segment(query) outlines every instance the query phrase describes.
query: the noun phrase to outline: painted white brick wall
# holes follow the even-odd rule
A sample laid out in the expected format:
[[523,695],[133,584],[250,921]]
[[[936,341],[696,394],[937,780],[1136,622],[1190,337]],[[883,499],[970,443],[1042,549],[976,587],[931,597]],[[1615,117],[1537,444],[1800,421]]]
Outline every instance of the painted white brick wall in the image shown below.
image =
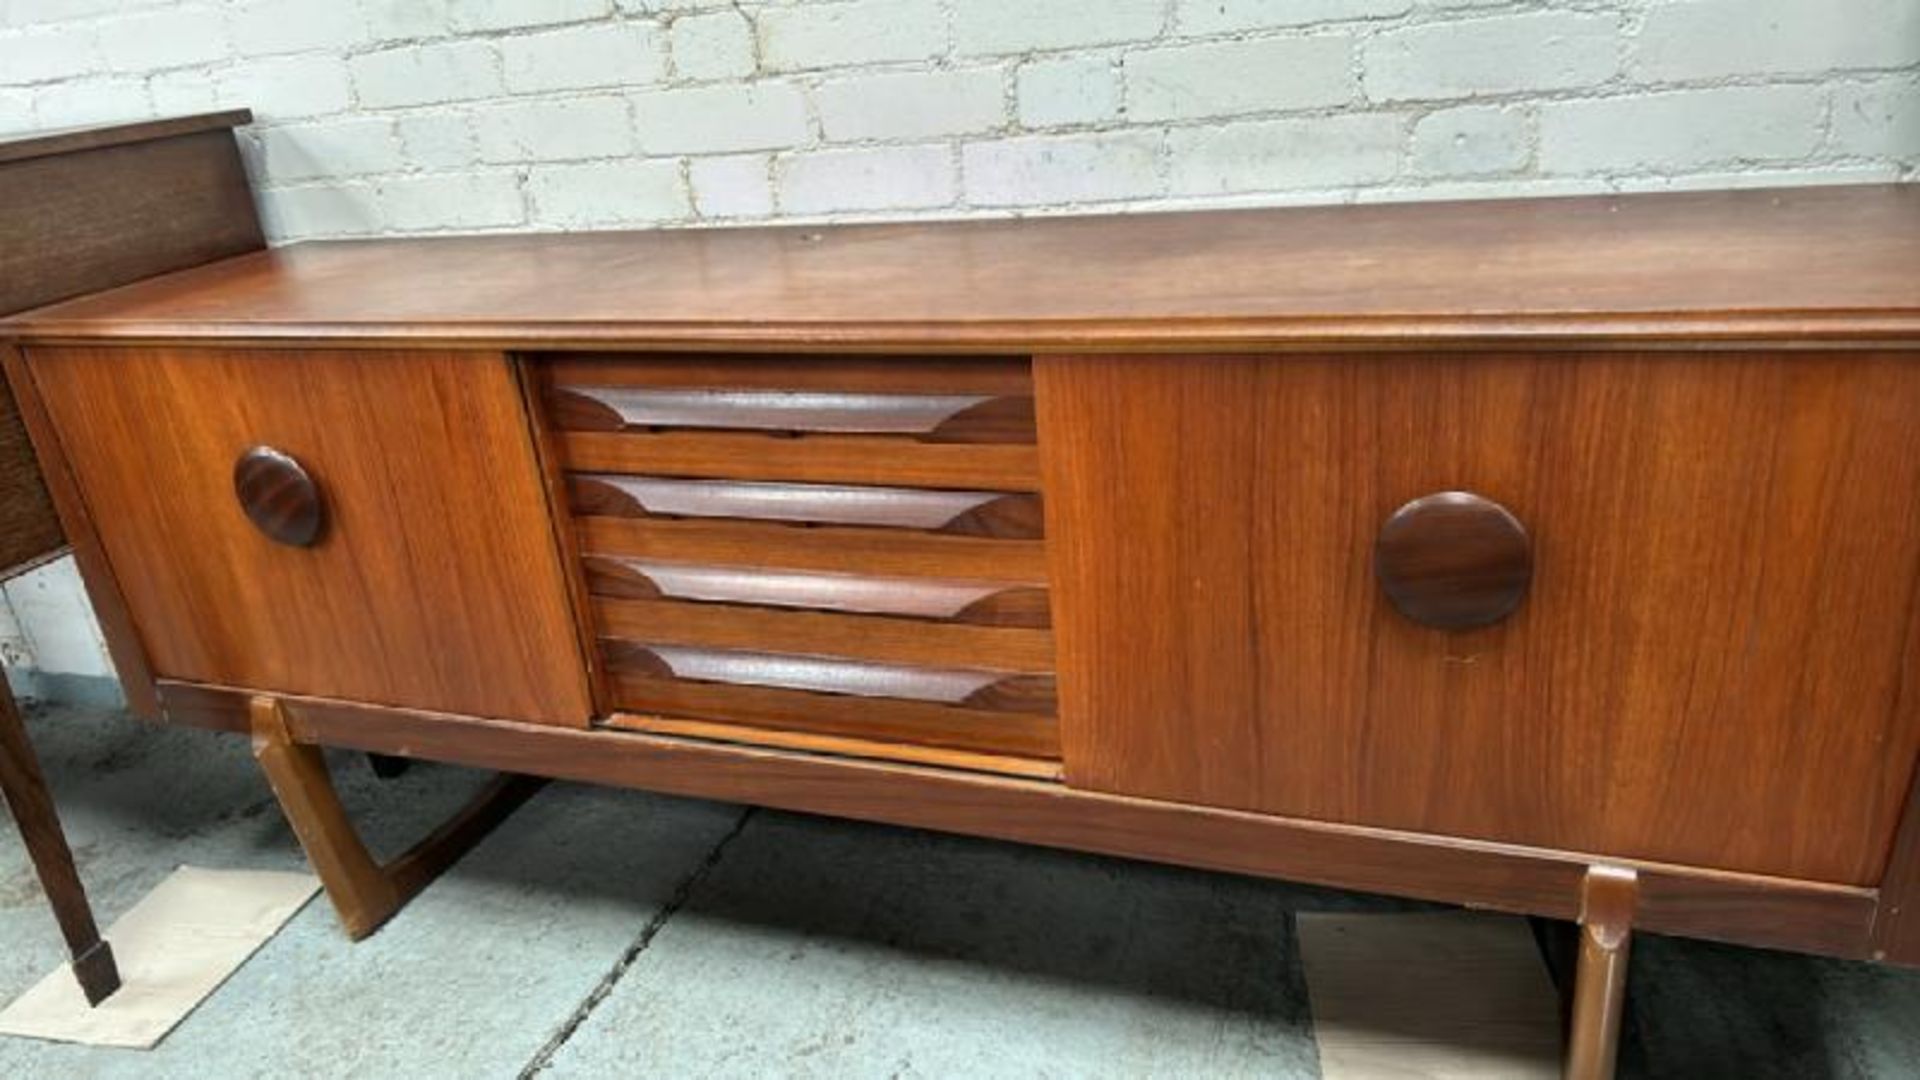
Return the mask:
[[[652,24],[598,23],[509,38],[500,42],[505,88],[511,94],[531,94],[572,89],[650,84],[662,80],[666,71],[666,40],[660,28]],[[699,61],[710,61],[709,52],[689,43],[680,31],[687,19],[676,25],[676,41],[684,53],[691,47],[699,54]]]
[[242,104],[259,116],[242,137],[273,238],[889,217],[946,217],[1206,205],[1343,201],[1911,178],[1920,162],[1920,0],[869,0],[0,0],[0,133]]
[[10,666],[58,674],[106,678],[114,673],[71,558],[62,558],[4,583],[5,612],[0,615],[0,663]]
[[1214,122],[1246,114],[1282,112],[1340,106],[1358,97],[1359,88],[1353,38],[1343,33],[1296,37],[1253,38],[1138,50],[1123,57],[1124,83],[1129,120],[1144,122],[1201,118]]
[[[245,104],[258,118],[241,138],[275,240],[392,234],[1016,214],[1911,179],[1920,167],[1920,0],[490,0],[0,0],[0,134]],[[15,620],[0,612],[0,653],[57,671],[107,671],[70,567],[54,566],[5,589]]]
[[997,67],[878,74],[822,83],[815,89],[814,100],[823,139],[832,142],[882,141],[930,138],[990,131],[1004,125],[1006,114],[1006,73]]

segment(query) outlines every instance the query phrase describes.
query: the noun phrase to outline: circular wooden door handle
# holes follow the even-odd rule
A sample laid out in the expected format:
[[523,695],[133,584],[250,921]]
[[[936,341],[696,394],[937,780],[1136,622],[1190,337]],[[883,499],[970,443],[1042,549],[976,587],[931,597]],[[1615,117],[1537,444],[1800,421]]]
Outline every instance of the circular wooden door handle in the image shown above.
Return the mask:
[[306,547],[317,542],[325,526],[325,508],[317,484],[298,461],[282,451],[263,445],[249,448],[236,459],[233,471],[234,490],[241,508],[252,523],[270,539],[289,546]]
[[1498,503],[1467,491],[1449,491],[1424,496],[1399,507],[1383,526],[1375,543],[1375,573],[1387,597],[1402,614],[1420,624],[1443,629],[1463,629],[1493,624],[1511,613],[1525,597],[1532,575],[1531,543],[1526,529],[1514,515]]

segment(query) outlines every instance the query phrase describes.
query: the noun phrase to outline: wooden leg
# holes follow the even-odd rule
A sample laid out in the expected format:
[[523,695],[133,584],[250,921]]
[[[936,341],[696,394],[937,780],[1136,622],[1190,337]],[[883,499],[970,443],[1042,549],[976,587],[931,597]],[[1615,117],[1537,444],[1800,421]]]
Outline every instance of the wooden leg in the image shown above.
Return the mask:
[[1632,870],[1603,866],[1590,867],[1584,883],[1578,959],[1570,1019],[1565,1075],[1570,1080],[1610,1080],[1614,1076],[1624,1007],[1632,922],[1637,896],[1637,874]]
[[380,865],[367,850],[338,799],[320,747],[297,741],[289,728],[287,713],[277,699],[259,695],[250,705],[253,752],[349,936],[356,941],[367,936],[535,793],[545,781],[506,773],[496,777],[447,822],[388,865]]
[[118,971],[109,945],[101,938],[53,804],[10,690],[0,679],[0,792],[11,810],[70,951],[73,970],[89,1003],[98,1005],[121,986]]

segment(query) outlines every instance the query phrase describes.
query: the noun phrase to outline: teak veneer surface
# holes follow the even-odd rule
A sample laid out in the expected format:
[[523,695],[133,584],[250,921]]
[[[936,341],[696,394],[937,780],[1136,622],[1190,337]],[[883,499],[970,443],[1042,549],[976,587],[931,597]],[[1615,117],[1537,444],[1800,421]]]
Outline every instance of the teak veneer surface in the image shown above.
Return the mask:
[[[324,692],[358,700],[549,723],[585,725],[591,711],[582,656],[527,416],[513,369],[499,354],[130,349],[37,348],[30,357],[31,379],[49,413],[155,674],[287,693]],[[269,538],[244,514],[233,489],[233,462],[261,442],[287,453],[309,470],[325,501],[328,525],[312,547],[292,547]]]
[[1874,186],[989,221],[303,243],[37,310],[10,325],[25,340],[169,339],[472,343],[521,348],[590,346],[975,349],[1163,348],[1343,341],[1395,343],[1528,336],[1611,341],[1716,338],[1810,341],[1920,334],[1920,186]]
[[[1920,748],[1920,703],[1908,689],[1911,608],[1920,578],[1920,362],[1910,353],[1908,352],[1219,357],[1203,365],[1142,356],[1058,356],[1036,362],[1047,488],[1064,763],[1072,785],[1158,799],[1834,882],[1880,881]],[[1506,505],[1533,537],[1534,581],[1519,609],[1493,626],[1453,633],[1423,626],[1395,611],[1374,578],[1373,545],[1384,522],[1409,499],[1461,488]]]

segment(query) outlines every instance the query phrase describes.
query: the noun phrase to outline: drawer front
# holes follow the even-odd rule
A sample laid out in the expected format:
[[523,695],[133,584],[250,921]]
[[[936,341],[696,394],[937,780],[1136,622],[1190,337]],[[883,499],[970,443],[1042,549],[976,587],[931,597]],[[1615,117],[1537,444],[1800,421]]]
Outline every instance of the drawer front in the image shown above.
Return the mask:
[[819,736],[837,751],[924,761],[928,747],[966,755],[960,763],[1026,773],[1058,756],[1051,619],[1031,377],[1027,361],[992,358],[717,358],[612,355],[534,358],[533,367],[578,556],[578,578],[600,646],[605,702],[619,724],[679,732],[690,721],[740,741],[788,745],[795,735]]
[[573,509],[578,514],[651,518],[729,518],[749,521],[866,526],[969,535],[1036,538],[1041,530],[1039,497],[1031,494],[874,486],[724,481],[576,472],[570,479]]
[[585,664],[523,398],[509,360],[499,354],[225,349],[33,349],[28,361],[156,676],[180,680],[544,723],[585,725],[591,714]]
[[1920,358],[1863,353],[1041,358],[1036,372],[1046,457],[1066,778],[1080,787],[1323,819],[1854,884],[1879,880],[1920,742],[1920,666],[1909,634],[1920,561]]

